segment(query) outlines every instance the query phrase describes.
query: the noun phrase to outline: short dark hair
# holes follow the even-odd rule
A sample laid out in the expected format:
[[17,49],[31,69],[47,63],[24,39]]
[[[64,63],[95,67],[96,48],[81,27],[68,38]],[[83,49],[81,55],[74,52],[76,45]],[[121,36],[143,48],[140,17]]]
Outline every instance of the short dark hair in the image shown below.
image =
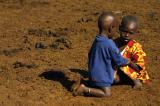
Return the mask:
[[104,20],[107,16],[111,16],[114,17],[114,14],[111,12],[104,12],[99,16],[98,21],[98,26],[100,33],[104,28]]
[[120,27],[122,28],[126,27],[129,23],[134,22],[136,25],[136,29],[137,29],[139,24],[138,19],[136,16],[130,15],[126,15],[128,16],[124,16],[122,19]]

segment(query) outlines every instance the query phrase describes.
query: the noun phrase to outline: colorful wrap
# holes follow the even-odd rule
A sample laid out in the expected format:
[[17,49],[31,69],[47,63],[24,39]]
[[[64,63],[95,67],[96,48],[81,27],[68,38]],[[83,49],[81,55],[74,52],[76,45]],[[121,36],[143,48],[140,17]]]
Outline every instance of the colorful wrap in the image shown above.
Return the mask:
[[[143,50],[141,45],[134,40],[130,40],[132,41],[129,41],[122,54],[124,58],[128,58],[129,59],[133,62],[137,64],[142,70],[140,72],[140,74],[139,74],[131,68],[129,66],[121,67],[120,70],[122,71],[132,79],[140,79],[143,83],[147,83],[150,78],[149,77],[147,72],[145,68],[145,60],[146,54]],[[116,73],[118,72],[115,72],[115,76],[116,78]]]

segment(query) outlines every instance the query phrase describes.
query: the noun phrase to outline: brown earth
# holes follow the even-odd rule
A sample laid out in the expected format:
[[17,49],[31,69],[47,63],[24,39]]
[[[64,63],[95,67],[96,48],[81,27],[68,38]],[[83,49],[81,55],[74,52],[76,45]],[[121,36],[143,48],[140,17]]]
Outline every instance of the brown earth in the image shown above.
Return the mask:
[[[160,35],[160,1],[158,0],[99,0],[26,0],[0,0],[0,106],[74,106],[146,106],[160,106],[160,84]],[[140,26],[140,30],[141,34],[137,40],[143,45],[147,55],[147,69],[151,78],[151,81],[149,85],[145,85],[142,90],[134,90],[128,85],[120,85],[112,87],[112,96],[108,98],[82,97],[84,96],[73,97],[70,91],[70,87],[80,74],[85,78],[87,78],[87,53],[97,32],[97,17],[103,10],[109,10],[117,12],[119,17],[130,14],[136,15],[139,19],[141,23]]]

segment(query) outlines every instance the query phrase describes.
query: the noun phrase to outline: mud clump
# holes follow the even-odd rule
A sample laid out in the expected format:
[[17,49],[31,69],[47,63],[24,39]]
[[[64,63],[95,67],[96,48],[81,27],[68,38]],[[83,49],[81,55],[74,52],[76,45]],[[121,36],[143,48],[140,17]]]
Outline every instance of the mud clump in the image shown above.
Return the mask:
[[83,23],[94,22],[93,18],[89,17],[87,18],[82,18],[77,21],[79,23]]
[[40,29],[28,29],[28,34],[31,35],[35,35],[41,37],[43,36],[48,37],[57,36],[56,33],[50,30]]
[[41,28],[37,29],[31,28],[29,29],[28,30],[28,35],[34,35],[40,37],[55,37],[66,36],[68,32],[68,28],[60,28],[52,30],[53,29]]
[[42,7],[50,5],[50,2],[49,2],[45,0],[0,0],[0,3],[3,3],[4,7],[12,9],[20,9],[24,7],[24,6],[35,7],[33,8],[38,7]]
[[56,49],[67,49],[65,48],[70,49],[71,49],[71,46],[72,44],[68,39],[64,38],[60,38],[58,39],[50,45],[51,48]]
[[32,63],[28,64],[17,61],[13,63],[13,68],[20,68],[25,67],[31,69],[29,68],[34,68],[39,67],[34,63]]
[[158,13],[154,11],[150,11],[149,14],[150,19],[152,20],[156,20],[157,22],[158,18],[157,13],[158,15]]
[[[30,2],[30,5],[34,7],[39,6],[48,6],[50,3],[47,1],[34,1]],[[25,0],[22,0],[23,1]],[[21,1],[21,0],[20,0],[20,1]]]
[[49,48],[59,50],[67,49],[71,49],[72,48],[71,45],[72,45],[71,41],[67,40],[69,39],[63,38],[58,38],[58,39],[54,41],[50,44],[48,45],[44,43],[40,42],[38,42],[35,44],[35,48],[38,49],[45,49]]
[[47,47],[47,45],[43,44],[45,43],[39,42],[35,44],[35,48],[40,49],[46,49]]
[[12,56],[19,52],[23,50],[22,48],[18,48],[14,49],[4,50],[0,51],[0,54],[7,56]]

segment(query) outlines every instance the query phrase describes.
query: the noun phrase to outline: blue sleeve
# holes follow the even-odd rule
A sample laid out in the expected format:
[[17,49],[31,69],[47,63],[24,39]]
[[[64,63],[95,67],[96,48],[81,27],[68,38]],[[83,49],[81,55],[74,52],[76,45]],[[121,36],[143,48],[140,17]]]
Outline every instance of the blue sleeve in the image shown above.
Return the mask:
[[117,67],[124,66],[127,64],[128,60],[122,57],[122,55],[120,53],[119,49],[116,47],[111,47],[113,48],[109,48],[109,53],[111,57],[111,59],[115,65],[119,66]]

